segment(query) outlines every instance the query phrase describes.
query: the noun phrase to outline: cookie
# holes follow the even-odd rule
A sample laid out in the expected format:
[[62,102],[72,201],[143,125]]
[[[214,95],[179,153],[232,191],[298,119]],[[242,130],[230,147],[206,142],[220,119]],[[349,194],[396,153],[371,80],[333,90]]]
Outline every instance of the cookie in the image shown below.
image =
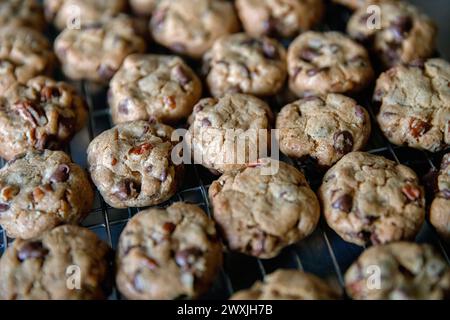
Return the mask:
[[121,293],[128,299],[165,299],[196,298],[207,291],[214,280],[222,263],[222,247],[217,237],[214,222],[196,205],[178,202],[164,209],[149,209],[138,213],[127,224],[120,237],[117,255],[117,271],[116,282]]
[[331,0],[335,3],[348,7],[349,9],[356,10],[366,6],[380,3],[385,2],[400,1],[398,0]]
[[257,281],[251,288],[237,292],[229,299],[233,300],[331,300],[338,299],[339,295],[329,287],[327,283],[322,280],[315,275],[298,270],[280,269],[266,276],[263,281]]
[[145,120],[151,118],[157,119],[163,122],[175,123],[190,115],[195,104],[199,101],[202,91],[201,82],[192,70],[181,58],[175,56],[134,54],[127,57],[122,66],[110,82],[110,90],[108,95],[112,118],[115,124],[136,120]]
[[136,15],[146,17],[151,16],[157,4],[160,0],[129,0],[129,3],[131,8]]
[[214,218],[230,250],[236,251],[264,259],[275,257],[283,248],[303,239],[313,232],[318,222],[320,213],[319,203],[314,193],[310,188],[303,174],[293,167],[285,163],[266,158],[248,166],[240,171],[227,173],[212,183],[209,189],[209,196],[214,212]]
[[386,137],[394,144],[435,152],[444,149],[450,145],[450,64],[443,59],[431,59],[426,61],[407,66],[398,66],[382,74],[377,81],[373,100],[381,105],[377,118],[380,127]]
[[176,191],[180,179],[182,167],[173,164],[171,155],[174,144],[171,140],[173,128],[156,122],[135,121],[118,125],[104,132],[95,138],[90,144],[87,151],[89,167],[92,179],[106,202],[113,207],[117,208],[136,207],[141,207],[159,204],[169,199]]
[[1,45],[0,52],[0,95],[2,95],[10,86],[16,82],[24,83],[30,79],[38,75],[49,75],[52,73],[56,60],[49,41],[40,32],[24,27],[13,26],[9,27],[0,27],[0,41]]
[[153,14],[150,25],[151,31],[156,42],[180,54],[188,55],[193,58],[201,58],[204,53],[212,46],[215,40],[224,35],[239,31],[239,24],[232,2],[221,0],[161,0],[156,7]]
[[322,0],[304,0],[300,1],[296,0],[237,0],[236,3],[237,12],[245,30],[249,34],[253,36],[271,35],[273,36],[292,37],[304,31],[311,29],[321,21],[325,8]]
[[350,266],[345,275],[345,284],[347,293],[351,298],[361,300],[382,300],[443,299],[448,298],[450,291],[450,268],[444,259],[429,245],[404,242],[399,242],[386,245],[372,247],[363,252],[356,262]]
[[26,84],[14,83],[0,98],[0,156],[10,161],[17,155],[32,149],[59,149],[69,142],[75,133],[83,127],[87,119],[87,107],[82,97],[78,95],[73,87],[63,82],[59,82],[43,76],[30,79]]
[[450,241],[450,153],[447,153],[444,157],[442,161],[440,171],[437,180],[438,192],[435,199],[433,200],[430,211],[430,221],[431,223],[442,237]]
[[366,49],[343,34],[336,32],[315,32],[311,31],[302,34],[293,41],[289,47],[288,52],[287,61],[289,76],[289,88],[299,96],[305,96],[313,94],[340,93],[352,93],[359,92],[370,84],[374,76],[374,72]]
[[62,225],[37,238],[28,240],[18,239],[8,248],[0,260],[0,299],[5,300],[95,300],[107,298],[111,286],[109,265],[110,263],[111,251],[107,244],[98,238],[96,234],[89,230],[81,227],[70,225]]
[[97,21],[91,24],[82,25],[80,29],[66,29],[59,34],[55,41],[54,47],[57,55],[61,63],[64,74],[69,78],[75,80],[88,80],[100,83],[107,83],[119,68],[126,57],[133,53],[141,53],[145,51],[146,45],[144,39],[140,37],[136,29],[133,19],[124,15],[120,15],[116,17]]
[[322,166],[331,166],[349,152],[362,150],[369,138],[371,129],[369,113],[353,99],[339,94],[329,94],[321,96],[312,96],[292,103],[282,108],[277,117],[276,127],[279,131],[279,143],[281,152],[290,157],[300,159],[309,156],[317,160],[318,164]]
[[353,152],[346,155],[326,173],[319,191],[323,211],[328,225],[346,241],[362,246],[371,244],[376,245],[402,240],[409,240],[414,238],[419,231],[424,221],[425,211],[425,202],[423,189],[419,184],[418,178],[414,171],[403,165],[394,162],[383,157],[361,152]]
[[87,175],[83,169],[71,161],[70,157],[62,151],[47,151],[30,151],[7,163],[0,171],[0,224],[6,231],[9,237],[14,238],[30,239],[38,236],[60,224],[79,224],[88,214],[93,205],[94,193]]
[[104,18],[113,17],[126,9],[127,5],[127,0],[44,0],[45,14],[48,21],[53,23],[57,29],[62,30],[66,28],[75,28],[79,26],[77,24],[83,25],[95,23]]
[[221,173],[245,168],[247,163],[256,161],[268,148],[270,141],[270,129],[272,118],[272,112],[266,103],[255,97],[243,94],[227,94],[221,98],[204,98],[194,107],[194,111],[189,120],[190,124],[189,130],[186,134],[185,140],[190,149],[196,163],[199,163],[216,173]]
[[348,34],[353,38],[366,44],[378,59],[383,68],[388,68],[403,63],[409,63],[418,59],[426,59],[433,55],[436,47],[435,43],[437,30],[431,19],[421,12],[417,8],[412,5],[402,1],[384,1],[378,4],[380,17],[379,21],[380,25],[374,25],[373,22],[376,17],[373,13],[369,13],[367,8],[370,4],[362,7],[353,14],[348,23],[347,30]]
[[239,33],[223,37],[216,41],[213,46],[204,56],[204,70],[207,70],[207,81],[211,94],[216,97],[220,97],[228,93],[236,92],[250,94],[258,96],[268,96],[276,94],[284,85],[287,73],[286,66],[286,53],[284,47],[277,41],[268,37],[254,38],[243,33]]
[[37,31],[42,31],[45,29],[46,25],[43,8],[39,1],[35,0],[0,0],[0,27],[10,26],[13,27],[29,27]]

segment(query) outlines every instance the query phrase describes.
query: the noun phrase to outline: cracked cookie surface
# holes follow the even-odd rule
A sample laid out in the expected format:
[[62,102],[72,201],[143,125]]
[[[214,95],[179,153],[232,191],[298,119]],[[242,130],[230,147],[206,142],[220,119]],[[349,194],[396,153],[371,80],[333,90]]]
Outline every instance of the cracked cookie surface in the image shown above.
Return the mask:
[[370,244],[377,245],[396,241],[413,239],[419,231],[424,221],[425,213],[425,202],[423,189],[419,184],[417,175],[409,168],[382,157],[362,152],[352,152],[345,156],[326,173],[319,191],[319,196],[327,223],[334,230],[346,241],[362,246]]
[[306,237],[314,231],[320,215],[320,208],[316,196],[309,186],[303,174],[293,167],[285,163],[267,159],[263,159],[238,172],[226,173],[212,183],[209,189],[209,196],[214,212],[214,218],[228,246],[232,250],[265,259],[274,257],[285,247]]
[[[441,299],[448,299],[450,292],[450,269],[446,261],[429,245],[404,242],[399,242],[386,245],[368,248],[347,271],[345,277],[346,292],[351,298],[361,300],[395,300],[428,299],[432,300]],[[380,287],[370,287],[369,284],[375,285],[372,281],[375,269],[380,278]]]
[[46,25],[43,8],[39,1],[35,0],[0,0],[0,27],[10,26],[13,27],[29,27],[37,31],[42,31],[45,29]]
[[0,171],[0,223],[10,237],[27,239],[39,236],[44,232],[51,229],[60,224],[78,224],[87,216],[93,204],[94,192],[86,172],[76,164],[72,162],[69,156],[62,151],[32,151],[22,155],[6,164]]
[[135,121],[118,125],[102,133],[91,142],[87,150],[89,167],[91,178],[107,203],[116,208],[141,207],[159,204],[169,199],[176,191],[181,176],[182,166],[177,166],[172,163],[171,155],[174,144],[171,140],[173,128],[156,122]]
[[291,37],[296,35],[302,31],[308,30],[314,27],[322,18],[324,11],[324,5],[322,0],[237,0],[236,5],[237,11],[246,33],[254,36],[271,35],[276,36]]
[[104,18],[113,17],[126,9],[127,5],[127,0],[44,0],[45,14],[48,21],[53,23],[60,31],[67,27],[72,22],[81,24],[81,25],[94,23]]
[[117,255],[117,263],[118,271],[116,279],[120,292],[130,299],[163,299],[196,298],[207,291],[212,283],[222,263],[222,246],[218,240],[214,223],[199,206],[178,202],[164,209],[151,209],[142,211],[133,217],[128,223],[120,236]]
[[242,33],[222,37],[215,42],[213,46],[204,56],[204,69],[208,70],[207,81],[210,90],[213,96],[220,97],[227,93],[239,92],[259,96],[267,96],[276,94],[284,84],[287,73],[286,66],[286,52],[283,46],[277,41],[268,37],[254,38]]
[[194,58],[201,58],[204,53],[212,46],[215,40],[224,35],[239,31],[239,24],[232,2],[221,0],[161,0],[155,9],[151,20],[150,27],[151,31],[156,42],[180,54],[184,54]]
[[264,277],[264,281],[257,281],[251,288],[237,292],[229,299],[234,300],[331,300],[338,299],[339,295],[330,288],[328,284],[315,275],[298,270],[280,269]]
[[317,32],[309,31],[298,36],[289,46],[287,60],[289,76],[289,86],[291,90],[299,96],[305,96],[313,94],[340,93],[354,93],[360,91],[369,85],[375,75],[366,49],[343,34],[338,32]]
[[0,155],[7,160],[11,160],[17,155],[32,149],[59,149],[72,138],[74,134],[84,126],[87,118],[87,108],[84,101],[69,84],[59,82],[43,76],[31,79],[25,84],[15,83],[0,98]]
[[403,1],[384,1],[376,5],[380,8],[380,25],[375,27],[371,22],[373,19],[373,14],[368,13],[367,8],[370,4],[362,7],[353,14],[348,23],[347,32],[351,37],[367,45],[376,56],[383,67],[388,68],[403,63],[409,63],[418,59],[426,59],[433,55],[436,47],[435,43],[437,30],[431,19],[421,12],[414,6]]
[[319,165],[326,166],[331,166],[346,154],[353,151],[359,151],[364,147],[370,135],[371,129],[369,113],[353,99],[339,94],[329,94],[321,96],[312,96],[292,103],[282,108],[278,115],[276,128],[279,129],[279,138],[280,150],[289,157],[299,158],[310,156],[317,160]]
[[82,25],[80,29],[64,29],[55,40],[54,46],[56,54],[61,62],[64,74],[69,78],[75,80],[88,80],[100,83],[107,83],[113,76],[120,67],[124,59],[129,55],[133,53],[141,53],[145,51],[146,45],[144,39],[140,36],[135,23],[132,18],[125,15],[119,15],[113,18],[99,20],[89,24]]
[[[111,284],[109,266],[111,255],[111,251],[107,244],[99,239],[96,234],[89,230],[78,226],[64,225],[56,228],[46,233],[41,237],[30,240],[17,239],[5,252],[0,260],[0,298],[7,300],[73,300],[104,299],[108,296]],[[78,271],[80,283],[79,289],[75,287],[77,283],[72,280]],[[70,289],[69,284],[74,286],[74,289]]]
[[39,32],[25,27],[13,27],[4,27],[0,28],[0,42],[2,45],[0,49],[0,94],[2,94],[12,85],[16,82],[24,83],[35,76],[42,75],[51,75],[56,59],[51,47],[50,43],[46,37]]
[[438,192],[435,198],[432,203],[430,211],[430,222],[436,229],[441,236],[447,240],[450,240],[450,153],[447,153],[443,158],[441,165],[439,174],[437,178],[437,182]]
[[220,99],[208,98],[203,99],[194,107],[194,111],[189,120],[191,125],[185,139],[195,160],[210,170],[221,173],[228,171],[238,170],[246,167],[246,163],[256,161],[263,151],[262,145],[270,145],[270,129],[272,118],[272,112],[266,103],[255,97],[243,94],[227,94]]
[[381,105],[377,118],[381,129],[386,137],[393,143],[397,145],[404,145],[414,148],[435,152],[444,149],[450,145],[450,64],[443,59],[431,59],[417,65],[397,66],[382,74],[377,81],[373,100]]
[[135,54],[127,57],[119,70],[110,82],[110,89],[108,99],[114,124],[136,120],[146,120],[150,118],[157,119],[163,122],[174,123],[188,117],[201,96],[202,88],[200,80],[188,65],[180,57],[161,55],[145,55]]

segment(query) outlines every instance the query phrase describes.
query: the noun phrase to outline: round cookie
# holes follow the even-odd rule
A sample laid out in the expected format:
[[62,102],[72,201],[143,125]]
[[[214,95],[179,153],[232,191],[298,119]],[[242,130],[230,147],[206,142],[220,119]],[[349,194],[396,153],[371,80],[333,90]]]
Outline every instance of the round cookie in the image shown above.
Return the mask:
[[384,2],[395,1],[400,1],[398,0],[331,0],[335,3],[348,7],[349,9],[356,10],[366,6],[380,3]]
[[229,299],[233,300],[331,300],[338,299],[339,295],[330,288],[327,283],[322,280],[315,275],[298,270],[280,269],[266,276],[263,281],[256,282],[251,288],[237,292]]
[[246,33],[255,36],[269,35],[287,37],[292,37],[303,31],[312,29],[322,19],[325,7],[322,0],[237,0],[236,5],[237,11]]
[[111,284],[109,265],[112,254],[109,246],[98,238],[96,234],[89,230],[81,227],[70,225],[62,225],[37,238],[28,240],[18,239],[8,248],[0,260],[0,299],[5,300],[92,300],[105,299],[109,295]]
[[94,23],[84,25],[79,29],[66,29],[59,34],[54,43],[55,51],[61,63],[64,74],[69,78],[75,80],[89,80],[100,83],[107,83],[119,68],[126,57],[133,53],[141,53],[145,51],[146,45],[144,39],[139,36],[132,18],[125,15],[120,15],[116,17],[100,20]]
[[397,145],[404,145],[414,148],[435,152],[444,149],[450,145],[450,64],[443,59],[430,59],[423,63],[406,66],[397,66],[382,74],[377,81],[373,100],[381,104],[377,119],[381,129],[389,141]]
[[145,120],[151,118],[158,119],[163,122],[174,123],[188,117],[201,97],[202,85],[196,74],[192,70],[181,58],[175,56],[134,54],[127,57],[119,70],[110,82],[110,89],[108,97],[112,117],[114,124],[136,120]]
[[83,25],[95,23],[104,18],[113,17],[126,9],[127,5],[127,0],[44,0],[45,14],[48,21],[53,23],[57,29],[62,30],[74,23],[79,23]]
[[[196,163],[199,163],[216,173],[221,173],[245,168],[247,163],[256,161],[263,153],[269,149],[270,137],[270,129],[272,118],[272,112],[266,103],[255,97],[243,94],[227,94],[220,99],[208,98],[203,99],[194,107],[194,111],[189,120],[191,125],[185,136],[185,140],[190,149]],[[267,150],[262,149],[267,145]]]
[[424,221],[425,213],[425,202],[423,189],[419,184],[418,178],[414,171],[407,167],[396,163],[383,157],[361,152],[353,152],[346,155],[326,173],[319,191],[323,211],[328,225],[346,241],[362,246],[370,244],[377,245],[396,241],[413,239],[419,231]]
[[220,97],[228,93],[238,92],[260,96],[268,96],[276,94],[284,85],[287,73],[286,66],[286,52],[283,46],[275,40],[267,37],[259,38],[254,38],[243,33],[239,33],[223,37],[217,40],[209,51],[204,55],[204,69],[208,71],[207,77],[207,81],[211,94],[216,97]]
[[131,8],[136,15],[146,17],[151,16],[157,4],[160,0],[129,0],[129,3]]
[[178,202],[164,209],[151,209],[140,212],[129,221],[122,233],[119,240],[117,256],[117,269],[116,282],[121,293],[128,299],[165,299],[196,298],[207,291],[214,280],[222,263],[222,246],[217,238],[214,222],[208,218],[204,211],[195,205]]
[[87,151],[89,167],[92,179],[106,202],[113,207],[117,208],[136,207],[141,207],[159,204],[169,199],[176,191],[180,178],[182,167],[173,164],[171,155],[174,144],[171,140],[173,128],[156,122],[135,121],[122,124],[104,132],[95,138],[90,144]]
[[[450,268],[446,262],[431,246],[405,242],[398,242],[387,245],[372,247],[364,251],[357,261],[350,266],[345,275],[345,284],[347,293],[351,298],[361,300],[397,300],[428,299],[432,300],[448,298],[450,291]],[[378,275],[379,283],[374,282],[374,275]]]
[[209,197],[214,210],[214,217],[230,250],[236,251],[264,259],[275,257],[285,247],[303,239],[313,232],[318,222],[320,213],[320,206],[315,194],[310,188],[303,174],[293,167],[285,163],[266,158],[250,165],[238,172],[226,173],[212,183],[209,189]]
[[43,8],[39,1],[35,0],[0,0],[0,27],[10,26],[13,27],[29,27],[37,31],[42,31],[45,29],[46,25]]
[[72,138],[74,134],[84,126],[87,118],[87,108],[82,97],[78,95],[73,87],[63,82],[59,82],[43,76],[30,79],[26,84],[14,83],[0,98],[0,156],[7,160],[11,160],[17,155],[32,149],[59,149]]
[[317,160],[318,164],[322,166],[331,166],[349,152],[362,150],[369,138],[371,129],[369,113],[353,99],[339,94],[329,94],[321,96],[312,96],[292,103],[282,108],[277,117],[276,127],[279,131],[279,140],[280,150],[289,157],[298,158],[309,156]]
[[311,31],[302,34],[293,41],[289,47],[288,52],[287,61],[289,76],[289,85],[291,90],[299,96],[305,96],[313,94],[340,93],[352,93],[359,92],[370,84],[374,76],[374,72],[366,49],[343,34],[336,32],[315,32]]
[[38,75],[51,75],[56,59],[51,47],[50,43],[46,37],[39,32],[25,27],[11,26],[0,28],[0,95],[2,95],[10,86],[16,82],[24,83],[30,79]]
[[366,44],[377,57],[383,67],[388,68],[403,63],[409,63],[415,60],[428,58],[434,53],[436,46],[435,42],[437,30],[431,19],[417,9],[412,5],[402,1],[384,1],[376,5],[380,8],[380,25],[374,26],[372,22],[375,19],[373,14],[368,13],[367,8],[370,4],[362,7],[353,14],[348,23],[347,30],[348,34],[353,38]]
[[212,46],[215,40],[224,35],[239,31],[239,23],[232,3],[224,0],[161,0],[155,9],[151,20],[150,27],[151,31],[156,42],[180,54],[184,54],[194,58],[201,58],[204,53]]
[[6,231],[9,237],[27,239],[36,237],[60,224],[79,224],[88,214],[93,205],[94,193],[87,175],[83,169],[71,161],[70,157],[62,151],[31,151],[7,163],[0,171],[0,224]]
[[440,171],[437,179],[438,191],[435,199],[433,200],[430,211],[430,222],[436,229],[441,236],[447,240],[450,240],[450,153],[447,153],[443,158],[441,165]]

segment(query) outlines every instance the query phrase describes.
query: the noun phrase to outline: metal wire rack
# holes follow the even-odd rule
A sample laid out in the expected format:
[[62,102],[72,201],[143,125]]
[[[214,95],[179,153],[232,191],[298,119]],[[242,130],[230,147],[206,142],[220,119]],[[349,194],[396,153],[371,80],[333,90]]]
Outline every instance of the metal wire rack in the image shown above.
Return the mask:
[[[345,242],[336,233],[330,229],[322,219],[314,233],[306,239],[286,248],[275,259],[263,260],[236,253],[225,252],[224,265],[211,289],[203,298],[208,299],[227,299],[233,292],[250,287],[255,281],[263,279],[265,275],[281,268],[293,268],[313,273],[326,280],[337,289],[343,292],[345,270],[365,249]],[[72,156],[73,160],[86,168],[86,150],[89,143],[95,136],[112,126],[104,90],[99,91],[86,82],[80,82],[75,84],[88,103],[90,116],[88,124],[84,130],[77,134],[66,151]],[[366,150],[373,154],[381,155],[410,167],[421,177],[438,167],[442,154],[433,154],[391,145],[381,133],[376,124],[373,107],[368,101],[368,94],[358,98],[359,102],[369,110],[373,124],[372,136]],[[97,191],[93,210],[83,223],[84,226],[94,231],[115,250],[119,235],[129,219],[140,210],[136,208],[124,209],[115,209],[106,204]],[[174,197],[160,206],[164,207],[175,201],[184,201],[199,205],[211,216],[211,208],[207,194],[210,183],[217,178],[199,165],[187,165],[186,169],[188,178]],[[430,243],[440,251],[450,265],[450,247],[441,240],[426,221],[416,240],[420,243]],[[312,163],[296,163],[289,159],[281,159],[292,164],[304,172],[314,191],[319,187],[324,172],[319,171]],[[342,30],[346,19],[345,13],[331,14],[326,18],[329,24],[322,29]],[[7,237],[5,232],[0,228],[0,253],[2,254],[12,240]],[[110,299],[121,299],[120,293],[114,289]],[[4,161],[0,159],[0,165],[4,166]]]

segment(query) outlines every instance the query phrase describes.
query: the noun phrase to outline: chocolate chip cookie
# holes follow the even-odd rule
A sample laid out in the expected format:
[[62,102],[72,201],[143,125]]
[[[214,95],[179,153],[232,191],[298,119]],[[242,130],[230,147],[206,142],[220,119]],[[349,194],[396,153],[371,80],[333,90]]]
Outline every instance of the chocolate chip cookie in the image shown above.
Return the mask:
[[405,145],[410,147],[434,152],[442,150],[450,145],[450,64],[443,59],[431,59],[424,62],[417,62],[412,65],[395,67],[384,73],[378,79],[373,99],[381,105],[377,119],[381,129],[389,141],[397,145]]
[[236,5],[237,11],[246,33],[255,36],[269,35],[287,37],[292,37],[303,31],[312,29],[317,23],[321,21],[324,11],[324,5],[322,0],[237,0]]
[[133,217],[128,223],[120,236],[117,255],[117,271],[116,282],[121,293],[128,299],[167,299],[196,298],[207,291],[214,279],[222,263],[222,246],[217,238],[214,222],[196,205],[178,202],[164,209],[151,209],[142,211]]
[[0,98],[0,156],[8,160],[12,159],[17,155],[32,149],[59,149],[72,138],[74,134],[84,126],[87,118],[87,108],[82,97],[78,95],[73,87],[63,82],[59,82],[43,76],[30,79],[26,84],[14,83]]
[[383,67],[388,68],[403,63],[409,63],[417,59],[425,59],[430,57],[434,52],[436,47],[435,42],[437,30],[431,19],[414,6],[403,1],[384,1],[376,5],[380,8],[379,25],[372,23],[377,16],[372,13],[368,13],[367,7],[372,4],[365,5],[355,12],[348,22],[347,31],[351,37],[367,45],[376,56]]
[[305,96],[313,94],[340,93],[354,93],[360,91],[369,85],[373,78],[374,74],[368,54],[365,48],[339,32],[315,32],[311,31],[302,34],[293,41],[289,47],[287,60],[289,76],[289,88],[299,96]]
[[56,60],[50,44],[46,37],[39,32],[26,27],[10,26],[10,27],[0,27],[0,41],[1,45],[0,52],[0,95],[2,95],[10,86],[16,82],[23,83],[38,75],[50,75],[53,70]]
[[18,239],[6,251],[0,260],[0,299],[5,300],[94,300],[107,298],[111,286],[109,265],[110,263],[111,251],[107,244],[102,241],[91,231],[81,227],[70,225],[64,225],[56,228],[35,239],[26,240]]
[[270,129],[272,118],[272,112],[266,103],[255,97],[243,94],[227,94],[221,98],[204,98],[194,107],[194,111],[189,120],[191,125],[184,139],[190,148],[194,161],[217,173],[221,173],[245,168],[247,163],[256,161],[262,155],[267,156],[270,140]]
[[62,151],[31,151],[18,157],[5,165],[0,171],[0,224],[6,231],[9,237],[27,239],[36,237],[60,224],[76,224],[82,221],[89,212],[93,203],[94,193],[87,175],[84,170],[72,162],[69,156]]
[[173,128],[156,122],[135,121],[122,124],[104,132],[95,138],[90,144],[87,151],[89,167],[92,179],[106,202],[115,208],[142,207],[161,203],[169,199],[175,192],[179,182],[182,167],[173,164],[171,155],[174,144],[171,140]]
[[15,27],[30,27],[30,28],[38,31],[42,31],[45,29],[46,25],[43,8],[39,1],[35,0],[0,0],[0,27],[8,26]]
[[202,89],[201,82],[192,70],[181,58],[175,56],[134,54],[127,57],[122,66],[110,82],[109,101],[113,122],[118,123],[136,120],[154,118],[164,122],[174,123],[190,115],[194,106],[200,100]]
[[279,140],[280,150],[285,154],[294,158],[302,158],[308,155],[317,160],[318,164],[322,166],[331,166],[346,154],[353,151],[359,151],[364,147],[370,135],[371,129],[369,113],[353,99],[339,94],[329,94],[320,96],[312,96],[292,103],[282,108],[277,117],[276,127],[279,131]]
[[370,244],[377,245],[402,240],[409,240],[414,238],[423,224],[425,215],[425,202],[423,189],[419,184],[418,178],[414,171],[407,167],[396,163],[383,157],[361,152],[353,152],[346,155],[326,173],[319,191],[324,215],[329,226],[341,236],[344,240],[361,246]]
[[285,163],[265,158],[237,172],[226,173],[212,183],[209,189],[209,197],[214,210],[214,218],[217,223],[228,246],[231,250],[265,259],[275,257],[283,248],[304,238],[313,232],[319,219],[320,209],[316,196],[309,186],[303,174],[293,167]]
[[233,300],[329,300],[338,299],[339,295],[333,290],[322,280],[315,275],[298,270],[280,269],[265,277],[263,281],[256,282],[251,288],[237,292],[229,299]]
[[447,153],[444,157],[442,161],[437,183],[438,187],[438,192],[435,199],[433,200],[430,211],[430,221],[431,223],[442,237],[450,241],[450,153]]
[[160,0],[129,0],[129,5],[130,3],[131,8],[136,15],[146,17],[151,16],[157,4]]
[[[431,246],[405,242],[396,242],[388,245],[378,246],[367,249],[347,271],[345,277],[346,291],[351,298],[361,300],[379,300],[444,299],[448,298],[450,291],[450,268],[446,262]],[[374,281],[376,275],[379,282]]]
[[88,80],[100,83],[107,83],[119,68],[126,57],[133,53],[141,53],[145,51],[146,45],[144,39],[140,37],[135,27],[135,22],[129,17],[124,15],[120,15],[116,17],[97,21],[90,24],[83,24],[80,29],[66,29],[57,36],[54,46],[57,55],[62,64],[63,71],[67,77],[76,80]]
[[70,28],[76,28],[78,23],[82,25],[94,23],[98,22],[101,19],[115,16],[126,9],[127,4],[127,0],[44,0],[45,14],[48,21],[53,23],[60,31],[67,27]]
[[254,38],[243,33],[239,33],[223,37],[216,41],[211,49],[204,55],[204,70],[207,70],[207,81],[210,91],[214,97],[220,97],[227,93],[237,92],[251,94],[258,96],[268,96],[276,94],[284,84],[287,73],[286,66],[286,53],[284,47],[277,41],[268,37]]
[[156,42],[180,54],[184,54],[196,58],[201,58],[204,53],[212,46],[215,40],[224,35],[239,31],[239,23],[232,3],[224,0],[161,0],[155,9],[151,20],[150,27],[151,31]]

